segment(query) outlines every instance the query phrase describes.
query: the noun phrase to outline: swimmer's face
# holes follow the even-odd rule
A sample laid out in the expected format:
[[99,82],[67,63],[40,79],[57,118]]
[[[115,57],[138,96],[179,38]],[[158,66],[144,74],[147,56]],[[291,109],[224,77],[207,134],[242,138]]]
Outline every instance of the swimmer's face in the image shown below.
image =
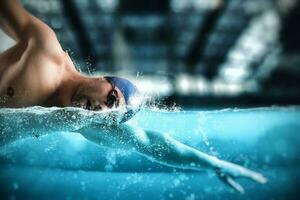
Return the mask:
[[71,100],[71,106],[78,107],[80,107],[84,109],[97,111],[98,110],[105,110],[118,107],[122,107],[125,106],[125,100],[123,95],[119,89],[107,81],[105,78],[98,77],[96,78],[91,78],[85,83],[80,85],[77,90],[73,96]]

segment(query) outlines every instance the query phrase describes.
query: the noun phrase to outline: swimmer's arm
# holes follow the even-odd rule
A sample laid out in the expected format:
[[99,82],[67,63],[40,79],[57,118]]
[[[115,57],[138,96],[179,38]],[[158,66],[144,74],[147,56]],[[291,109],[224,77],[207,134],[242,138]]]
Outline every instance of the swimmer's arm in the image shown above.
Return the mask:
[[214,169],[221,179],[236,190],[243,193],[243,187],[233,180],[235,178],[247,178],[262,183],[266,182],[266,179],[260,174],[235,164],[221,160],[217,158],[204,153],[196,149],[186,145],[178,141],[167,134],[160,133],[153,131],[146,131],[124,125],[116,127],[111,127],[106,130],[99,131],[99,128],[96,124],[77,131],[89,140],[103,146],[106,146],[116,148],[120,148],[133,149],[144,155],[161,163],[166,165],[184,169],[191,169],[195,170]]
[[36,107],[36,109],[30,108],[21,110],[1,108],[0,113],[0,146],[7,144],[19,139],[33,136],[37,137],[45,135],[54,132],[72,132],[81,128],[87,126],[91,123],[91,119],[96,120],[100,123],[105,123],[105,115],[98,114],[94,112],[88,112],[81,110],[83,109],[65,108],[49,109],[40,107]]
[[11,38],[18,42],[27,43],[32,38],[38,50],[43,50],[38,52],[44,52],[48,55],[56,58],[61,56],[64,52],[61,47],[53,30],[46,24],[37,18],[32,15],[23,8],[19,0],[0,0],[0,28],[4,30]]
[[19,1],[20,0],[1,0],[0,3],[0,27],[12,38],[16,41],[21,41],[24,36],[24,31],[26,30],[26,26],[29,24],[30,20],[30,15],[21,5]]

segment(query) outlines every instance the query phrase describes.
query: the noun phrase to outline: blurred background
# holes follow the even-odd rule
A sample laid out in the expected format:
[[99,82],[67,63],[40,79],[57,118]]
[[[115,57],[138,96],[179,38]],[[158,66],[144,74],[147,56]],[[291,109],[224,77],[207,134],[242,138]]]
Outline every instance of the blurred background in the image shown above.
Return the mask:
[[[185,108],[201,107],[206,108],[233,107],[245,107],[300,104],[300,3],[296,0],[142,0],[20,0],[25,8],[53,28],[63,48],[70,54],[78,69],[87,74],[113,74],[128,77],[135,81],[139,88],[144,92],[161,100],[164,104],[171,105],[175,103]],[[12,44],[11,40],[0,32],[0,52]]]

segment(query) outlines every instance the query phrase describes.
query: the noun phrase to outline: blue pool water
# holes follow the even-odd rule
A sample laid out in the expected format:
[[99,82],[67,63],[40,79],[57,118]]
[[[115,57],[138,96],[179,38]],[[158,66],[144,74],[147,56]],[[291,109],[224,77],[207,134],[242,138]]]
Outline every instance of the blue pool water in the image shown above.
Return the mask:
[[[237,180],[244,186],[246,193],[242,194],[235,192],[218,179],[214,173],[209,171],[197,172],[190,170],[175,169],[152,161],[133,151],[123,151],[99,146],[90,142],[78,133],[62,132],[54,132],[38,137],[22,138],[0,148],[0,199],[129,199],[152,199],[183,199],[187,200],[206,199],[299,199],[298,190],[300,183],[300,107],[276,107],[249,109],[229,109],[213,111],[167,111],[144,109],[127,123],[145,129],[168,133],[180,141],[211,155],[242,165],[259,172],[268,178],[268,182],[263,185],[247,180]],[[14,117],[9,119],[9,110],[0,110],[0,125],[2,135],[4,129],[17,127],[19,123],[33,123],[26,112],[39,112],[35,110],[15,111]],[[87,118],[82,118],[83,123]]]

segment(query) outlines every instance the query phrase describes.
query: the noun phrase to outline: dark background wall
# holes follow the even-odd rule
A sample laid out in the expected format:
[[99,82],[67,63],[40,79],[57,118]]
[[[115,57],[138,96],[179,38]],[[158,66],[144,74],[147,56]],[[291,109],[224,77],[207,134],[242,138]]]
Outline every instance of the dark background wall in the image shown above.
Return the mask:
[[[49,1],[33,0],[21,0],[22,4],[33,14],[41,19],[54,29],[62,46],[72,57],[78,69],[89,74],[112,74],[123,75],[133,79],[142,91],[160,99],[165,103],[171,105],[175,102],[184,107],[198,106],[205,107],[250,107],[255,106],[300,104],[300,92],[299,88],[300,78],[300,45],[299,32],[300,6],[297,0],[200,0],[149,0],[145,1],[133,0],[53,0]],[[6,38],[0,37],[1,42],[5,43]]]

